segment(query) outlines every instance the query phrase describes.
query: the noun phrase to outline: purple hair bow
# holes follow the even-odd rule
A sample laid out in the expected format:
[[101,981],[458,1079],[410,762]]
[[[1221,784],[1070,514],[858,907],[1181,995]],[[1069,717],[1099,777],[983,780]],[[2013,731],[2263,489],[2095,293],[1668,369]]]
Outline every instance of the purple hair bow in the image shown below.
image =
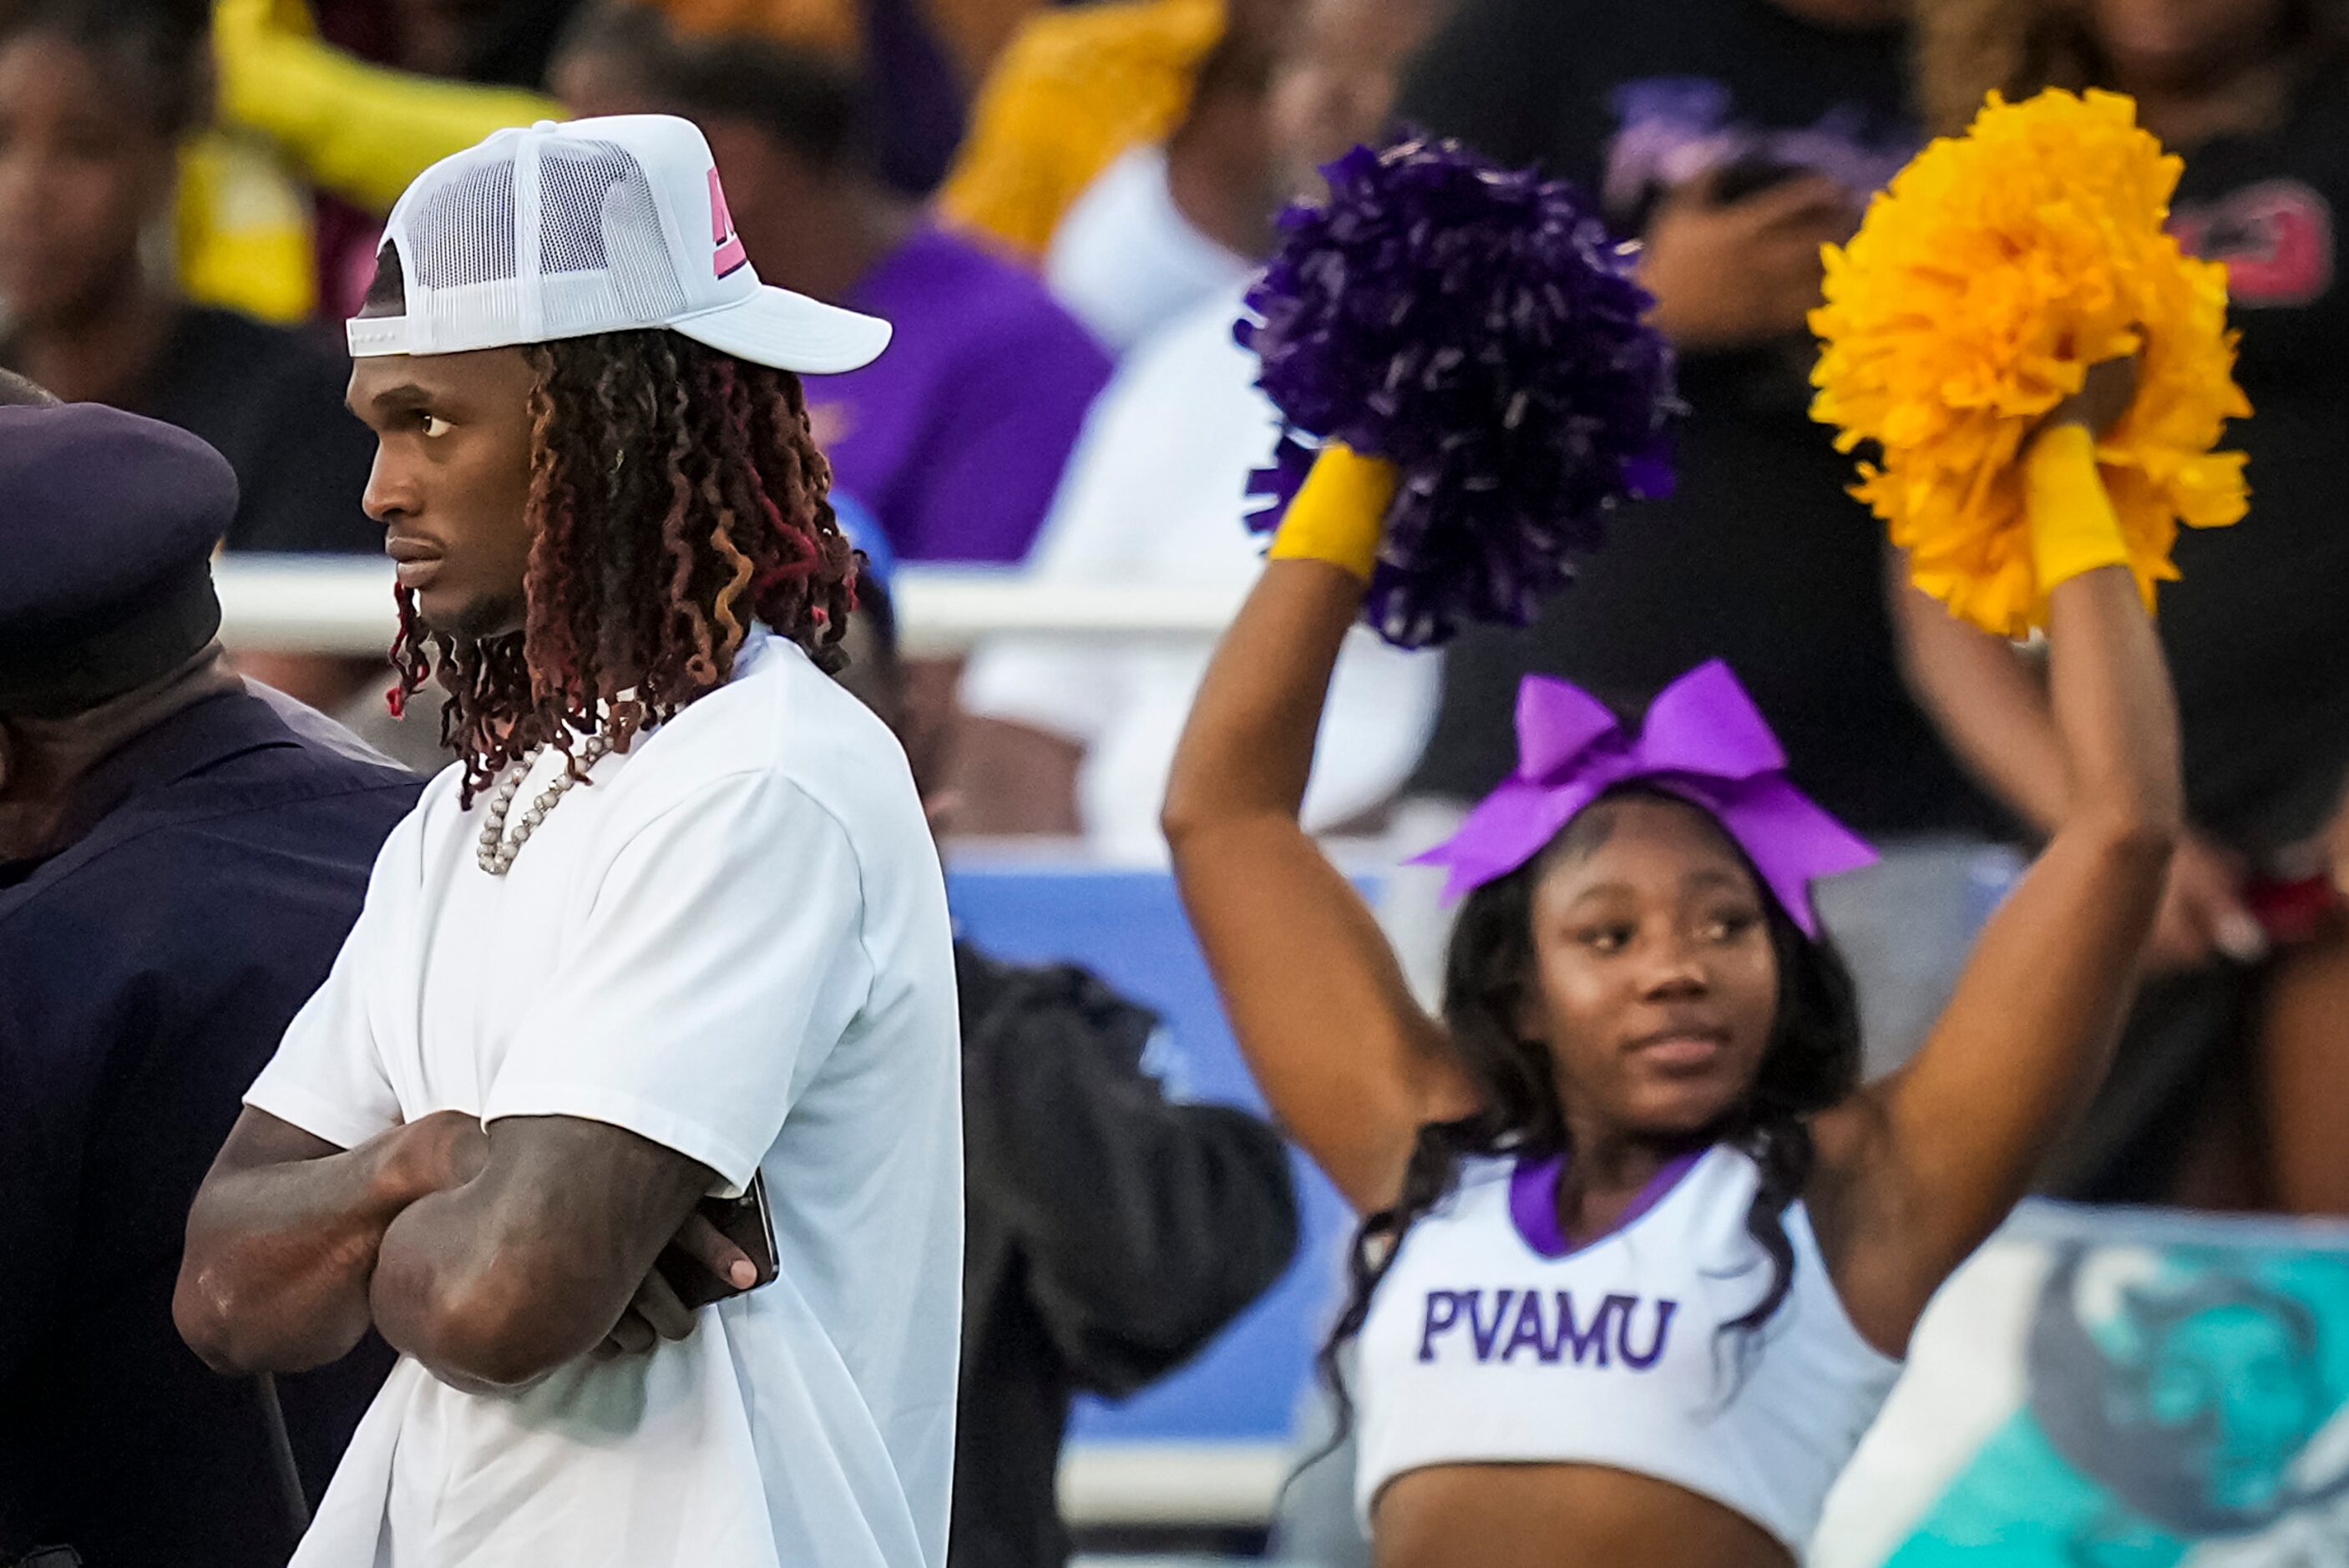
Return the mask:
[[1878,858],[1868,845],[1795,788],[1785,775],[1786,757],[1756,707],[1724,663],[1714,659],[1690,671],[1657,695],[1638,734],[1627,735],[1609,707],[1570,683],[1531,675],[1521,685],[1515,717],[1520,756],[1516,772],[1473,810],[1454,837],[1413,861],[1450,867],[1445,897],[1455,897],[1530,862],[1575,816],[1611,789],[1636,781],[1685,799],[1711,812],[1750,858],[1778,901],[1808,935],[1819,935],[1810,893],[1814,881],[1870,864]]

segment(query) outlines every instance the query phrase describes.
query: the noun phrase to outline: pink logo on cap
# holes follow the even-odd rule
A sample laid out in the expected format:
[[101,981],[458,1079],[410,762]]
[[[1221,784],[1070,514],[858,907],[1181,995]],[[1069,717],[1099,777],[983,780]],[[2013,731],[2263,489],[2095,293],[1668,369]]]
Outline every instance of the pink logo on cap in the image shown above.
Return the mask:
[[748,263],[746,249],[737,234],[717,170],[713,167],[708,173],[712,215],[713,244],[715,248],[714,268],[717,277],[723,278]]

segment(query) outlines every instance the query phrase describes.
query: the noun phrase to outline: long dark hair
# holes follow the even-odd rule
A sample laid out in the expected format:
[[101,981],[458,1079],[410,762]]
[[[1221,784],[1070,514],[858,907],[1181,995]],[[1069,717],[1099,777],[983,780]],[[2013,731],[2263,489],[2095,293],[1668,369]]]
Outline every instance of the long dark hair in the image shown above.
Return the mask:
[[[1479,1109],[1468,1117],[1420,1128],[1395,1203],[1363,1218],[1350,1249],[1348,1301],[1317,1356],[1317,1367],[1339,1406],[1334,1449],[1350,1429],[1354,1408],[1340,1366],[1343,1348],[1364,1326],[1373,1297],[1412,1226],[1449,1196],[1465,1159],[1503,1155],[1540,1160],[1572,1152],[1547,1048],[1524,1039],[1518,1024],[1535,975],[1533,895],[1547,870],[1604,818],[1606,805],[1630,797],[1685,803],[1677,796],[1633,786],[1611,792],[1579,816],[1531,862],[1475,891],[1464,901],[1447,951],[1443,1014],[1455,1057],[1479,1092]],[[1746,1099],[1710,1131],[1713,1138],[1742,1149],[1757,1162],[1762,1179],[1746,1217],[1746,1229],[1770,1263],[1772,1277],[1753,1308],[1723,1328],[1749,1341],[1775,1314],[1791,1288],[1795,1259],[1783,1215],[1804,1192],[1816,1163],[1807,1118],[1847,1098],[1858,1084],[1861,1047],[1856,995],[1848,971],[1829,943],[1806,936],[1747,862],[1764,906],[1781,989],[1777,1011],[1756,1078]],[[1563,1180],[1575,1181],[1570,1158]]]
[[401,593],[395,707],[436,676],[446,694],[441,738],[465,762],[464,800],[542,745],[561,748],[578,765],[575,739],[602,730],[616,748],[723,684],[755,618],[805,648],[829,672],[845,662],[837,647],[854,605],[857,555],[839,529],[828,499],[829,467],[812,439],[800,382],[792,373],[746,364],[666,330],[616,332],[529,348],[539,380],[530,400],[533,428],[524,630],[501,638],[471,640],[425,627],[409,593]]

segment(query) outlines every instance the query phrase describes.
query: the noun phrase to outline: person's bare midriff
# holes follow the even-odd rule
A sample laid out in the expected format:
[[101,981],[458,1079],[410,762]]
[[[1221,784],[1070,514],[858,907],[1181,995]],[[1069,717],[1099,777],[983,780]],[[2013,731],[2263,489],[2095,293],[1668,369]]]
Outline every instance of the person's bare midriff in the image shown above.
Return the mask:
[[1385,1487],[1374,1507],[1375,1568],[1789,1568],[1795,1560],[1785,1548],[1758,1524],[1725,1506],[1664,1480],[1585,1463],[1445,1465],[1405,1473]]

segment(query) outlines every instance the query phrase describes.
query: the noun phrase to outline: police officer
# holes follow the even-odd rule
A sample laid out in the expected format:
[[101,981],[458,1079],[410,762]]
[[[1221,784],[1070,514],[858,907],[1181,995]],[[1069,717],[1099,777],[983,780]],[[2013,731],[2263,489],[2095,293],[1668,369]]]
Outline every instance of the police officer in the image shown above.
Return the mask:
[[215,1377],[180,1341],[170,1311],[188,1205],[251,1083],[299,1006],[321,982],[359,908],[374,854],[419,789],[411,777],[332,734],[323,719],[256,695],[226,665],[208,562],[238,503],[229,464],[194,436],[105,407],[57,405],[19,379],[0,384],[0,1563],[48,1547],[34,1561],[110,1568],[235,1568],[284,1563],[296,1535],[287,1470],[298,1470],[314,1500],[389,1361],[380,1348],[264,1388]]

